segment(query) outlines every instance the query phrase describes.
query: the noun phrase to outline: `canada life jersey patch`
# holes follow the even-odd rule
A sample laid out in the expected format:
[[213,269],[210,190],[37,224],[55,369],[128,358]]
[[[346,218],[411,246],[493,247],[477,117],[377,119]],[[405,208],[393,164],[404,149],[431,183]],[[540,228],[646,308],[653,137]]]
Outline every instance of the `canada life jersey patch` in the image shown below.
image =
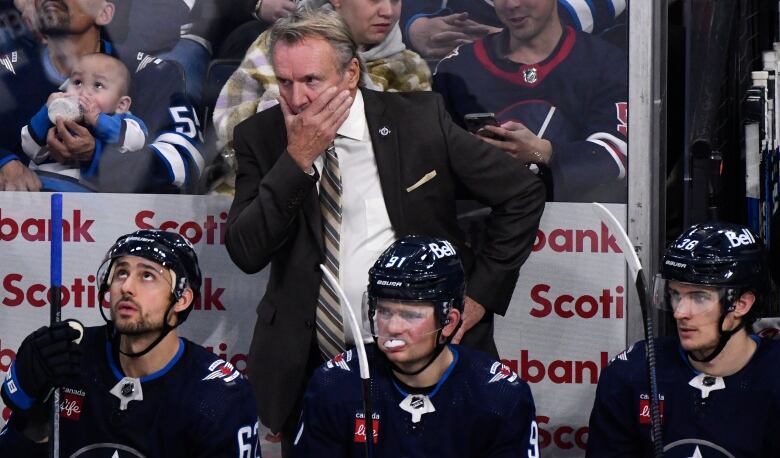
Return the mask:
[[[354,443],[366,443],[366,427],[365,416],[361,411],[355,414]],[[378,443],[380,422],[380,418],[379,414],[372,414],[373,440],[374,445]]]
[[[640,424],[645,425],[651,425],[650,406],[650,402],[648,394],[640,394],[639,405],[638,419]],[[663,422],[664,408],[664,396],[661,394],[659,394],[659,411],[662,423]]]
[[61,388],[60,413],[60,417],[66,419],[74,421],[78,421],[83,410],[84,402],[86,395],[85,391],[66,387]]

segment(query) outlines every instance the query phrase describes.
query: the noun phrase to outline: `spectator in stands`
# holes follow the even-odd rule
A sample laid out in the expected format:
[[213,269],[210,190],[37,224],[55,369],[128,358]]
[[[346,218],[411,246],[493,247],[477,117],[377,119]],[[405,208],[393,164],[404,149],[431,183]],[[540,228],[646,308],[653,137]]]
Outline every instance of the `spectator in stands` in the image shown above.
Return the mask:
[[[366,72],[362,77],[363,84],[372,89],[386,91],[409,91],[430,90],[430,72],[426,63],[415,53],[405,48],[397,25],[401,8],[401,0],[330,0],[302,0],[301,8],[314,8],[335,9],[347,24],[361,49],[361,57],[366,67]],[[242,63],[223,88],[216,103],[214,114],[214,122],[218,138],[218,148],[229,144],[233,137],[233,130],[236,125],[253,114],[275,105],[279,94],[278,85],[268,59],[268,33],[263,33],[250,47]]]
[[[83,176],[93,176],[97,171],[97,167],[103,148],[107,145],[116,145],[126,152],[140,150],[145,144],[147,131],[144,122],[130,113],[131,98],[129,97],[130,75],[125,65],[115,57],[100,53],[83,55],[72,68],[65,92],[52,93],[45,104],[33,117],[29,124],[22,129],[22,146],[30,161],[30,168],[50,171],[70,176],[78,180]],[[72,156],[63,143],[66,138],[72,137],[69,130],[74,122],[86,127],[95,138],[95,152],[86,162],[78,155]]]
[[234,59],[242,59],[250,45],[256,40],[259,35],[278,19],[294,12],[300,0],[234,0],[230,2],[219,2],[219,23],[221,30],[230,30],[221,41],[215,58]]
[[[37,47],[23,46],[9,52],[10,58],[0,68],[0,85],[10,96],[0,109],[0,190],[40,190],[40,181],[26,165],[29,160],[22,150],[19,132],[49,96],[63,85],[79,57],[96,52],[115,54],[110,41],[101,40],[101,28],[113,20],[114,4],[105,0],[37,0],[34,19],[39,33],[45,36],[45,42]],[[135,69],[131,91],[135,115],[146,122],[151,143],[134,154],[122,154],[122,149],[116,145],[104,146],[95,177],[89,180],[89,185],[101,191],[120,192],[186,192],[196,183],[204,162],[198,147],[200,140],[200,127],[194,111],[184,94],[184,79],[177,65],[140,53],[124,61],[128,68]],[[89,162],[96,151],[95,138],[86,127],[73,123],[68,125],[70,135],[61,140],[66,153]]]
[[[405,41],[413,49],[426,58],[442,58],[457,46],[473,42],[504,27],[503,22],[499,20],[493,7],[493,2],[474,0],[417,0],[407,4],[402,15],[401,24]],[[613,22],[625,9],[627,0],[593,0],[588,2],[572,0],[559,0],[562,21],[576,29],[590,33],[598,33],[611,26]]]
[[468,113],[495,112],[499,126],[487,126],[483,131],[501,138],[480,137],[485,141],[508,152],[524,163],[534,163],[539,166],[548,186],[548,200],[622,202],[626,201],[627,125],[627,58],[621,50],[598,38],[563,25],[558,16],[559,3],[554,0],[538,0],[530,4],[513,0],[495,0],[495,10],[505,27],[503,31],[467,45],[460,46],[438,64],[434,78],[434,89],[444,96],[448,111],[460,124]]
[[[215,0],[183,0],[144,1],[112,0],[115,10],[113,20],[103,28],[103,36],[113,44],[116,55],[124,60],[133,59],[138,52],[154,55],[164,59],[179,62],[186,75],[187,93],[195,102],[199,102],[207,66],[211,58],[210,27],[212,22],[217,19],[212,13]],[[14,0],[15,4],[24,15],[25,20],[30,25],[35,14],[35,0]]]

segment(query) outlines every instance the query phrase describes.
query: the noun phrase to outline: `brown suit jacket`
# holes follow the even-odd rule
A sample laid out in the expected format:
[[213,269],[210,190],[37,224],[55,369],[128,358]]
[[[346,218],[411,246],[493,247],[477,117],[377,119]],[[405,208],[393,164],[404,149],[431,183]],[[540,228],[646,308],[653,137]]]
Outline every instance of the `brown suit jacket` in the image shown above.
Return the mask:
[[[544,206],[544,189],[540,180],[509,155],[492,147],[453,124],[439,95],[427,92],[407,93],[382,93],[361,89],[385,202],[395,235],[422,234],[448,239],[459,249],[467,274],[467,294],[487,308],[486,318],[466,335],[465,343],[496,353],[492,338],[492,316],[506,312],[521,266],[530,253]],[[299,168],[286,152],[286,131],[281,110],[276,107],[250,117],[235,128],[234,143],[238,160],[236,192],[229,214],[226,244],[232,260],[243,270],[252,274],[271,264],[269,283],[257,309],[258,318],[250,349],[248,369],[263,423],[273,431],[279,431],[287,418],[302,395],[308,379],[306,367],[314,335],[315,311],[321,274],[318,266],[323,260],[323,246],[316,179]],[[492,208],[481,252],[473,253],[458,225],[455,204],[462,192]],[[437,176],[412,190],[406,191],[434,169]]]

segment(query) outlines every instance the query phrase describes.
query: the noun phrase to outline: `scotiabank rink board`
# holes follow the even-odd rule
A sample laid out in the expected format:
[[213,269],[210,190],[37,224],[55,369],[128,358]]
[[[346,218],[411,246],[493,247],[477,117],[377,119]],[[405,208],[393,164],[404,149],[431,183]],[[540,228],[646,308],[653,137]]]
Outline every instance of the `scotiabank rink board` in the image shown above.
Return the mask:
[[[503,362],[530,384],[537,408],[538,437],[544,456],[584,456],[588,433],[588,421],[600,372],[626,345],[626,286],[625,261],[614,237],[591,210],[591,204],[567,203],[547,203],[531,255],[520,271],[520,276],[506,317],[496,317],[495,339]],[[625,204],[606,205],[619,221],[625,221]]]
[[[537,405],[538,438],[546,456],[582,456],[587,438],[587,422],[599,373],[609,359],[625,347],[625,273],[623,257],[612,236],[591,212],[589,204],[548,203],[531,257],[524,266],[507,317],[496,317],[496,341],[505,364],[530,383]],[[158,228],[181,233],[193,243],[200,259],[204,280],[200,297],[186,323],[179,329],[181,334],[205,346],[241,370],[246,368],[247,353],[255,322],[255,311],[267,279],[265,271],[251,276],[243,273],[231,262],[224,245],[229,197],[90,194],[63,194],[62,318],[75,318],[90,326],[104,323],[98,310],[95,275],[106,251],[120,235],[142,228]],[[50,193],[0,193],[0,373],[7,371],[24,336],[49,322],[48,302],[50,251]],[[609,206],[620,220],[624,219],[625,205]],[[11,413],[0,404],[2,425]]]

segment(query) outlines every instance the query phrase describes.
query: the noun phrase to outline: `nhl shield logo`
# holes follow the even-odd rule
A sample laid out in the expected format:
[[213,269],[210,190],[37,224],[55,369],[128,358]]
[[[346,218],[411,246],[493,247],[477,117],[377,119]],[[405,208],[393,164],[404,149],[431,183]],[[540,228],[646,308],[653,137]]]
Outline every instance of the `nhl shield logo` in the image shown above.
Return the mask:
[[526,83],[531,84],[533,84],[537,82],[538,72],[537,74],[537,69],[534,67],[530,67],[525,69],[524,69],[522,73],[523,75],[523,79]]

